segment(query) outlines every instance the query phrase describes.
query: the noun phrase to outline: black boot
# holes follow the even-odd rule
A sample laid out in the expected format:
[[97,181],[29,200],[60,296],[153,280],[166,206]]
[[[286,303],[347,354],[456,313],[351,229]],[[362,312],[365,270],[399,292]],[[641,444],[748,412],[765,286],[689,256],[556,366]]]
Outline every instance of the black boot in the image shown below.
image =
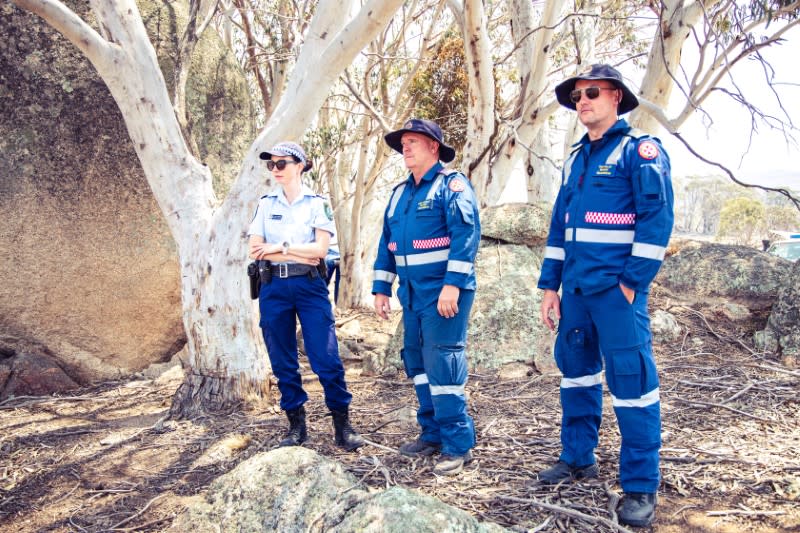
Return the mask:
[[365,444],[363,437],[356,432],[350,425],[348,407],[340,411],[331,410],[335,434],[335,441],[336,445],[341,447],[348,451],[357,449]]
[[307,440],[307,431],[305,417],[305,410],[303,406],[301,406],[296,409],[285,411],[290,424],[288,431],[284,439],[279,444],[280,447],[289,446],[296,446],[301,444]]
[[651,524],[655,516],[656,498],[656,494],[626,492],[621,505],[618,511],[619,522],[623,524],[640,527],[645,527]]

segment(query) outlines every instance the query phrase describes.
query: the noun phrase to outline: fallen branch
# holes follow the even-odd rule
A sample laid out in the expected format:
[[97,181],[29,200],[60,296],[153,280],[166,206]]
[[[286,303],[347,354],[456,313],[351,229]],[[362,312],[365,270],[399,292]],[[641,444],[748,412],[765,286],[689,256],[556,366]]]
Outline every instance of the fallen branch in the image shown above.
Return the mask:
[[553,504],[542,502],[532,499],[520,498],[509,496],[496,496],[495,499],[529,504],[568,516],[576,519],[594,524],[602,524],[623,533],[633,533],[632,531],[617,523],[605,518],[588,515],[575,510]]

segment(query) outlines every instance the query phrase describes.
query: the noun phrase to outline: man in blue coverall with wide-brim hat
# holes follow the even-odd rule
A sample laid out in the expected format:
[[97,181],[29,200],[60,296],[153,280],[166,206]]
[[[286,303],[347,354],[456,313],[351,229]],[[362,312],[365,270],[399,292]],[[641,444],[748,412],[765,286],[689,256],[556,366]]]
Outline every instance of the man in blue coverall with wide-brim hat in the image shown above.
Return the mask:
[[540,483],[551,484],[598,476],[594,449],[597,445],[602,412],[603,366],[621,436],[619,479],[625,494],[618,515],[621,523],[645,527],[654,520],[657,489],[659,485],[660,414],[659,383],[653,352],[647,301],[650,284],[662,263],[673,224],[673,201],[669,159],[659,140],[634,129],[618,116],[634,109],[639,101],[627,87],[618,71],[607,65],[593,65],[589,71],[560,83],[555,90],[559,103],[576,111],[587,132],[564,163],[562,182],[554,208],[538,288],[545,290],[540,310],[542,320],[552,331],[559,320],[554,356],[563,375],[560,388],[562,411],[561,441],[562,450],[557,464],[538,473]]
[[406,372],[413,381],[419,404],[417,416],[421,429],[419,439],[400,445],[400,452],[406,456],[423,457],[442,452],[433,470],[437,475],[456,475],[472,460],[471,450],[475,444],[474,423],[467,411],[465,388],[467,377],[466,345],[467,325],[476,287],[474,262],[480,240],[480,226],[476,199],[469,181],[462,173],[446,169],[441,162],[451,162],[455,156],[455,150],[444,143],[441,130],[436,123],[422,119],[411,119],[400,129],[385,135],[386,144],[402,154],[410,175],[394,188],[384,216],[383,229],[374,268],[373,294],[378,315],[386,319],[390,310],[389,299],[393,282],[399,277],[398,297],[403,307],[404,345],[401,353]]

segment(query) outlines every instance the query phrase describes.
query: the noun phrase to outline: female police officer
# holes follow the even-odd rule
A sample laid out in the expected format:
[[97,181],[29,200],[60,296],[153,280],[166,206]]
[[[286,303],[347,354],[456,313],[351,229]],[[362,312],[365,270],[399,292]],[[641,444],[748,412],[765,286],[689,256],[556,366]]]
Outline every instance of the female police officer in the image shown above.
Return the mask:
[[364,444],[364,439],[352,429],[349,420],[349,405],[352,396],[347,390],[344,369],[339,356],[332,310],[324,277],[320,276],[318,265],[327,253],[330,239],[335,230],[332,214],[323,199],[302,183],[302,173],[311,169],[312,165],[301,146],[290,142],[282,142],[259,155],[281,187],[261,198],[248,231],[250,257],[258,260],[262,270],[266,267],[269,271],[263,277],[259,296],[260,324],[281,395],[281,408],[285,411],[291,427],[279,446],[299,445],[307,439],[304,404],[308,398],[302,386],[298,360],[295,316],[299,317],[305,346],[310,364],[323,386],[326,404],[333,418],[336,445],[352,451]]

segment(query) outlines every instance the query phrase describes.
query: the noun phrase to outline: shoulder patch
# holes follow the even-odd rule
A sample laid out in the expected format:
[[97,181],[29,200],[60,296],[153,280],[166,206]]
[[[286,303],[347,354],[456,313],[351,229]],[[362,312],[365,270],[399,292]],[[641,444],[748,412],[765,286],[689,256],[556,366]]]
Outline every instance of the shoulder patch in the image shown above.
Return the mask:
[[652,141],[648,140],[640,143],[638,147],[638,153],[643,159],[650,160],[655,159],[659,154],[659,149],[657,145]]
[[324,206],[324,210],[325,214],[328,219],[329,220],[333,220],[333,212],[330,204],[327,200],[323,202]]
[[461,192],[466,189],[466,185],[464,181],[460,177],[456,177],[450,181],[448,186],[451,191],[456,192]]

